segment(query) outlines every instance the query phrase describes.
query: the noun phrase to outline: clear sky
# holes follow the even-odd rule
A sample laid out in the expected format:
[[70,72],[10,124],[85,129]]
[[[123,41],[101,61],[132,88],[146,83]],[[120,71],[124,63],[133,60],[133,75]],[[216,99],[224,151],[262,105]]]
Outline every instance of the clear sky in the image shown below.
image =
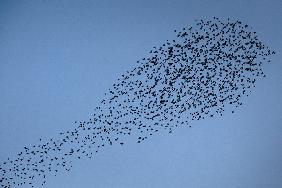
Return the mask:
[[212,0],[198,1],[180,0],[152,0],[72,1],[68,0],[56,1],[32,0],[24,1],[0,0],[0,162],[21,151],[23,147],[36,143],[38,139],[56,137],[59,132],[74,129],[74,121],[88,119],[105,92],[115,81],[123,73],[136,65],[136,61],[147,56],[150,49],[175,36],[172,30],[195,24],[195,19],[218,17],[242,20],[252,26],[261,40],[277,53],[272,59],[272,63],[264,67],[267,77],[259,81],[251,95],[234,114],[227,113],[222,117],[193,122],[193,129],[183,128],[176,129],[173,133],[155,136],[141,144],[129,143],[122,147],[118,146],[106,148],[93,158],[77,161],[70,172],[62,172],[56,177],[49,177],[45,188],[79,187],[112,188],[154,188],[187,187],[208,188],[212,187],[249,188],[282,187],[282,80],[281,54],[282,50],[282,0],[240,0],[236,1]]

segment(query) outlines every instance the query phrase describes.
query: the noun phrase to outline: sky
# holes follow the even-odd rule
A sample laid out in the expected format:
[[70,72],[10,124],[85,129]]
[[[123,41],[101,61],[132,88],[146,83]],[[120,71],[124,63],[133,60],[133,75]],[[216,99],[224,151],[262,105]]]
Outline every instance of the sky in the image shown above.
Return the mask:
[[235,1],[211,0],[200,1],[178,0],[102,1],[42,1],[26,1],[0,0],[0,161],[4,161],[9,157],[15,155],[25,147],[37,143],[38,139],[56,137],[60,131],[72,130],[75,126],[74,121],[88,119],[106,91],[110,88],[119,76],[136,65],[136,61],[146,57],[153,46],[157,46],[174,37],[173,30],[194,24],[196,19],[208,19],[213,17],[239,19],[251,25],[263,42],[277,53],[272,58],[272,62],[264,67],[266,78],[260,80],[251,94],[234,114],[228,112],[221,117],[192,122],[193,129],[181,127],[170,134],[156,135],[142,144],[128,143],[124,146],[109,147],[91,159],[77,161],[70,172],[62,172],[55,177],[49,176],[45,188],[78,187],[114,188],[151,188],[190,187],[205,188],[209,187],[252,188],[269,187],[274,188],[282,187],[282,96],[282,73],[281,57],[282,47],[282,0],[241,0]]

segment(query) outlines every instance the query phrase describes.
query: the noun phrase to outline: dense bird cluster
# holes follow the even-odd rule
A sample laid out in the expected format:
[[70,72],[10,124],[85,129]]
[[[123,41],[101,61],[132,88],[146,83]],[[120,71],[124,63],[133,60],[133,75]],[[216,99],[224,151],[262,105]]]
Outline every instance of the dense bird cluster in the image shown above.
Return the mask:
[[69,171],[72,165],[71,161],[92,156],[106,146],[116,144],[123,145],[130,135],[139,143],[147,139],[154,134],[162,132],[171,133],[174,128],[180,125],[187,125],[191,127],[191,121],[221,115],[226,109],[233,113],[235,108],[242,105],[242,98],[248,95],[259,77],[265,76],[262,70],[262,63],[269,62],[268,57],[275,52],[268,49],[257,37],[250,27],[240,21],[223,21],[216,18],[208,21],[200,20],[195,26],[184,28],[179,31],[175,30],[176,38],[152,49],[148,58],[144,58],[138,62],[137,66],[121,76],[109,91],[105,93],[105,97],[95,109],[92,117],[88,121],[74,122],[78,125],[72,131],[62,132],[56,139],[42,140],[37,144],[23,149],[17,156],[1,164],[0,169],[0,186],[5,187],[37,187],[46,183],[47,176],[58,173],[62,169]]

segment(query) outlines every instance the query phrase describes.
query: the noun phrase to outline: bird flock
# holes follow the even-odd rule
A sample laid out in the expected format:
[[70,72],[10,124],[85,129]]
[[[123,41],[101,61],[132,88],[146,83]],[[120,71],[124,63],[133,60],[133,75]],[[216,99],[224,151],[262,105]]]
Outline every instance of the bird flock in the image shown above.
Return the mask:
[[232,112],[242,104],[242,99],[250,94],[257,80],[265,75],[262,69],[263,64],[270,62],[269,58],[275,53],[262,43],[250,26],[238,20],[222,20],[215,17],[209,20],[200,20],[192,27],[186,27],[179,30],[174,30],[176,37],[172,40],[168,40],[159,46],[152,48],[147,57],[140,60],[133,69],[125,72],[107,92],[95,109],[89,120],[76,122],[72,131],[61,132],[57,137],[45,140],[40,139],[38,143],[28,147],[24,147],[20,153],[0,164],[0,185],[5,188],[20,187],[39,187],[45,184],[49,176],[55,175],[63,171],[69,171],[74,161],[86,158],[91,158],[105,147],[112,145],[124,145],[131,136],[138,144],[148,139],[155,134],[171,133],[178,126],[192,127],[192,121],[223,115],[224,111]]

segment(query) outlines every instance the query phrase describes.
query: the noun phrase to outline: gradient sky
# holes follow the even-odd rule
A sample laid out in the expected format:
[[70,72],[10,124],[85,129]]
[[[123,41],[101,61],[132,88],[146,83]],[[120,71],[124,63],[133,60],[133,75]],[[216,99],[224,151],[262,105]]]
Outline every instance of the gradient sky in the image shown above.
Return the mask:
[[49,177],[45,188],[79,187],[112,188],[170,188],[175,187],[208,188],[212,187],[223,188],[275,188],[282,187],[282,72],[281,56],[282,50],[282,0],[242,0],[238,1],[210,0],[201,1],[177,0],[147,0],[77,1],[63,0],[57,1],[37,0],[20,1],[0,0],[0,162],[21,151],[23,147],[36,143],[38,139],[56,137],[59,132],[74,129],[74,120],[83,120],[88,119],[105,92],[122,73],[136,65],[136,61],[147,56],[150,49],[161,44],[166,40],[174,37],[173,30],[194,24],[196,19],[217,17],[222,18],[240,19],[253,27],[262,41],[277,53],[272,59],[272,63],[264,67],[267,77],[260,80],[252,94],[234,114],[227,113],[222,117],[193,122],[193,129],[183,128],[176,129],[172,134],[156,135],[142,144],[128,143],[122,147],[109,147],[91,159],[87,159],[76,162],[71,172],[62,172],[56,177]]

